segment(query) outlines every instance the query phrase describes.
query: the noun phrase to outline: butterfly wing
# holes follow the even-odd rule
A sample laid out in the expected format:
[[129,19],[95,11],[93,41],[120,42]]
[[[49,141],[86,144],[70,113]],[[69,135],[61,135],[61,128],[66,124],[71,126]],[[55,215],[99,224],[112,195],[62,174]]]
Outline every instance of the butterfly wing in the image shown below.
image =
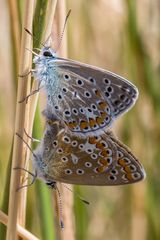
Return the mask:
[[104,139],[106,138],[110,138],[116,148],[117,155],[117,159],[115,164],[111,170],[107,173],[109,181],[109,185],[116,185],[129,184],[137,182],[143,180],[146,176],[145,170],[141,164],[132,153],[129,148],[116,138],[114,134],[110,131],[107,131],[105,137],[104,135]]
[[84,64],[76,62],[70,60],[66,60],[58,58],[54,63],[58,70],[58,74],[60,83],[59,85],[58,100],[58,104],[53,105],[58,108],[54,112],[62,119],[72,132],[79,133],[87,133],[96,131],[97,132],[101,129],[103,129],[110,126],[114,119],[118,117],[131,108],[134,104],[138,96],[138,91],[136,87],[132,84],[123,78],[115,74],[105,70]]
[[73,74],[76,78],[78,77],[82,78],[87,82],[92,84],[88,86],[88,88],[92,86],[93,90],[95,88],[100,91],[105,100],[109,102],[111,107],[114,111],[114,116],[117,117],[130,109],[134,104],[138,97],[138,89],[131,83],[127,80],[120,76],[116,74],[100,68],[94,67],[90,65],[85,64],[70,60],[61,59],[59,58],[56,63],[58,67],[67,73]]
[[[104,141],[101,137],[96,137],[96,136],[81,138],[77,136],[74,136],[62,128],[55,134],[55,122],[52,126],[48,125],[43,140],[41,150],[41,161],[42,161],[41,165],[45,166],[43,172],[46,179],[77,184],[95,185],[94,182],[94,176],[98,177],[97,173],[104,171],[106,172],[114,166],[114,160],[116,157],[116,150],[112,143],[112,141],[108,139]],[[99,185],[103,185],[103,181],[100,177],[99,181]],[[88,178],[85,184],[84,177]]]
[[77,136],[74,136],[62,128],[56,135],[53,127],[49,125],[44,137],[44,150],[42,159],[45,163],[45,174],[48,179],[72,184],[87,185],[119,185],[123,184],[132,183],[142,180],[145,176],[143,168],[140,164],[128,149],[109,132],[108,132],[97,137],[96,136],[81,138]]

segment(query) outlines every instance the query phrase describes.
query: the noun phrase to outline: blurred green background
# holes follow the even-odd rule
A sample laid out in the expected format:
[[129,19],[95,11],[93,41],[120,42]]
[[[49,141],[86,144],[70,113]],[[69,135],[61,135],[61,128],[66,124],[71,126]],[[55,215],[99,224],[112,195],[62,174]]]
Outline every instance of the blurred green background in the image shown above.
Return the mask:
[[[76,197],[74,205],[76,240],[83,240],[85,239],[100,240],[108,239],[113,240],[156,240],[160,239],[160,79],[159,75],[160,71],[160,0],[114,0],[110,1],[104,0],[66,0],[67,5],[67,9],[72,9],[72,13],[67,23],[68,35],[68,54],[70,58],[107,69],[125,77],[135,84],[138,88],[140,93],[139,98],[134,108],[118,120],[113,128],[119,139],[129,146],[140,161],[144,166],[148,177],[142,182],[133,185],[113,187],[76,187],[75,190],[92,203],[88,206],[84,206]],[[6,212],[7,198],[7,190],[5,190],[6,183],[10,178],[7,168],[12,146],[12,141],[14,130],[14,122],[17,82],[16,74],[18,61],[16,55],[18,51],[15,46],[12,29],[14,23],[11,19],[11,11],[9,11],[10,1],[0,0],[0,14],[1,18],[0,25],[1,29],[0,40],[0,132],[0,200],[1,208]],[[51,222],[46,223],[46,227],[43,222],[43,212],[51,212],[44,208],[48,203],[42,206],[40,200],[42,195],[49,196],[50,192],[43,183],[37,183],[28,189],[27,218],[27,228],[41,239],[47,240],[53,239],[54,229]],[[18,0],[17,19],[21,32],[21,19],[23,15],[23,1]],[[39,117],[37,114],[37,124],[35,128],[35,136],[42,132]],[[42,3],[47,4],[43,1],[37,0],[38,4]],[[52,205],[50,197],[46,200]],[[46,219],[52,219],[52,217],[46,215]],[[51,233],[47,236],[46,231]],[[43,195],[40,189],[44,190]]]

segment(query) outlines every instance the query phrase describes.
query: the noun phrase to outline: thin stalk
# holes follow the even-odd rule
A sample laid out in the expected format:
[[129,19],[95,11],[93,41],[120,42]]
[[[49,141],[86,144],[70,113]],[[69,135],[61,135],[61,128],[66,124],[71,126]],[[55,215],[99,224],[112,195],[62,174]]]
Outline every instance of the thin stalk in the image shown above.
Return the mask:
[[[66,239],[74,240],[74,226],[73,207],[73,194],[68,192],[68,190],[62,185],[64,184],[59,184],[61,185],[60,187],[62,194],[62,214],[64,222],[64,230],[60,232],[61,240]],[[64,25],[66,14],[67,16],[65,1],[61,0],[59,0],[57,6],[57,13],[56,11],[57,17],[57,23],[58,33],[60,33],[60,35]],[[66,32],[65,32],[62,43],[60,47],[59,54],[63,57],[67,57],[67,36]],[[57,197],[55,197],[56,204],[57,206],[59,205],[57,201],[58,201]],[[69,186],[70,189],[73,189],[71,188],[73,187]]]
[[[20,32],[20,20],[18,8],[18,2],[16,1],[8,0],[9,13],[10,19],[10,30],[11,40],[12,60],[13,81],[14,91],[14,97],[16,96],[17,86],[17,80],[19,61],[19,57],[18,59],[19,54]],[[9,157],[7,169],[6,174],[7,177],[5,181],[5,186],[2,203],[1,208],[6,214],[8,212],[9,192],[10,181],[11,171],[11,164],[13,148],[13,144],[12,142],[12,147],[10,153],[10,157]],[[6,227],[1,224],[0,225],[0,239],[5,239],[6,233]]]
[[[129,46],[130,60],[135,61],[132,67],[134,74],[137,73],[137,77],[136,78],[142,89],[145,91],[148,89],[144,89],[150,81],[150,78],[153,84],[153,80],[148,74],[149,65],[146,69],[145,60],[147,56],[144,48],[141,35],[138,30],[137,21],[136,1],[130,1],[126,1],[128,13],[128,40]],[[131,239],[133,240],[138,238],[144,240],[142,239],[146,239],[147,234],[146,229],[145,208],[145,204],[146,186],[147,188],[146,181],[138,185],[133,186],[132,197],[132,212]],[[143,132],[143,124],[140,132],[136,127],[140,124],[140,120],[136,125],[137,118],[134,119],[134,115],[132,119],[128,119],[128,123],[133,120],[134,125],[127,128],[133,132],[136,137],[136,141],[135,138],[130,138],[131,145],[134,145],[142,159],[145,156],[141,149],[141,139]],[[150,87],[147,88],[150,89]]]
[[[57,0],[50,0],[46,1],[42,0],[43,1],[38,1],[36,6],[34,22],[34,36],[37,38],[34,40],[34,44],[33,46],[34,48],[39,47],[41,42],[45,42],[52,30],[52,26],[54,17]],[[54,229],[53,214],[51,210],[52,206],[51,204],[51,200],[50,196],[51,192],[43,184],[37,181],[36,184],[37,204],[39,207],[39,211],[38,213],[40,221],[41,229],[42,239],[48,240],[52,239],[53,240],[55,235],[54,233]],[[33,134],[34,138],[39,139],[41,138],[42,134],[42,128],[40,120],[40,113],[38,105],[37,107],[38,94],[34,95],[30,98],[31,109],[30,107],[30,120],[33,124],[33,119],[34,121],[34,129]],[[37,83],[35,80],[32,85],[32,91],[33,91],[38,88],[37,87]],[[34,119],[34,113],[36,109],[35,120]],[[37,26],[39,26],[40,24],[40,29],[38,30]],[[42,41],[42,37],[43,35],[43,39]]]
[[[20,184],[20,171],[13,171],[12,169],[11,175],[10,192],[9,203],[8,222],[7,231],[7,235],[6,240],[16,240],[16,229],[17,219],[19,204],[20,197],[23,198],[24,191],[18,192],[16,191]],[[18,101],[24,98],[28,94],[29,90],[29,86],[30,82],[28,81],[28,77],[19,78],[18,84],[17,101],[16,109],[15,126],[15,132],[18,132],[22,137],[25,126],[25,122],[26,112],[27,107],[25,102],[20,104]],[[26,47],[30,49],[32,42],[31,37],[24,30],[22,33],[21,47],[20,62],[19,70],[20,74],[25,75],[31,68],[31,56],[29,52],[30,51],[26,51]],[[13,152],[12,161],[12,168],[17,167],[24,166],[25,159],[23,142],[15,135],[14,138]],[[26,0],[25,3],[24,21],[23,25],[30,31],[32,31],[32,25],[34,6],[34,0]],[[24,209],[19,209],[19,212],[24,212]]]
[[54,19],[55,12],[57,3],[57,0],[48,0],[48,4],[46,12],[46,16],[47,22],[45,29],[44,36],[43,34],[42,42],[45,43],[45,42],[48,38],[52,32],[53,23]]
[[[5,213],[9,212],[8,211],[9,195],[10,180],[11,170],[11,163],[12,157],[13,147],[13,143],[12,146],[9,159],[6,172],[7,176],[5,180],[5,186],[3,196],[1,207],[1,210]],[[2,224],[0,224],[0,239],[5,239],[6,237],[6,226],[5,226]]]
[[12,40],[12,44],[13,64],[14,78],[15,82],[14,86],[15,88],[15,92],[17,89],[17,77],[18,73],[19,59],[19,53],[20,33],[20,22],[18,8],[18,2],[16,1],[8,0],[9,11],[10,17],[10,21]]
[[[46,29],[45,27],[45,32],[43,38],[44,42],[47,39],[49,34],[51,33],[52,29],[53,22],[57,0],[49,0],[48,3],[47,10],[46,19],[48,19]],[[36,94],[34,95],[30,98],[30,106],[31,104],[30,113],[30,120],[31,118],[30,122],[31,120],[32,124],[33,127],[34,115],[36,109],[38,98],[38,94]],[[32,91],[36,90],[38,86],[37,82],[35,80],[32,85]],[[36,34],[36,39],[39,39],[39,44],[38,42],[34,47],[39,47],[39,46],[35,46],[38,44],[39,45],[40,43],[41,38],[38,38]]]
[[[18,236],[24,239],[25,240],[39,240],[39,239],[28,231],[18,224],[16,226]],[[1,222],[5,225],[7,225],[8,221],[8,216],[0,210],[0,222]]]

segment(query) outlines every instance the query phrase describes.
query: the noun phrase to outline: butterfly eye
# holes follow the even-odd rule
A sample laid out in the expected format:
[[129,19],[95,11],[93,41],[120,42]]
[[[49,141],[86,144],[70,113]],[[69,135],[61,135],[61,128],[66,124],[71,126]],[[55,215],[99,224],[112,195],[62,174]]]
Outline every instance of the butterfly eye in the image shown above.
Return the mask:
[[44,53],[43,51],[43,56],[49,57],[53,57],[52,56],[51,52],[47,51],[45,51]]

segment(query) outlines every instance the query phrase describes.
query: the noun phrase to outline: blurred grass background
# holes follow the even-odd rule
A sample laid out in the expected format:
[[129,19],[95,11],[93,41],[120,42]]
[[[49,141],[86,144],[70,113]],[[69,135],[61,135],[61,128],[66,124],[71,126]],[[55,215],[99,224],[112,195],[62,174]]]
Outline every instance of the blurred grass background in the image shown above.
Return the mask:
[[[95,65],[114,72],[123,76],[136,84],[140,92],[139,98],[134,108],[121,118],[117,122],[114,126],[114,130],[119,138],[121,140],[131,148],[133,152],[143,164],[146,170],[147,176],[145,181],[130,186],[108,187],[75,187],[76,191],[92,203],[88,206],[84,206],[76,197],[74,206],[76,238],[78,240],[88,239],[133,240],[156,240],[160,239],[160,222],[159,218],[160,214],[160,179],[159,175],[160,163],[160,80],[159,76],[160,70],[160,0],[150,0],[114,0],[110,1],[100,0],[80,0],[76,1],[72,0],[66,0],[67,8],[73,10],[67,24],[68,32],[68,40],[69,58]],[[1,18],[0,25],[1,29],[0,42],[0,65],[1,69],[0,74],[0,190],[0,198],[1,210],[5,199],[6,204],[8,200],[6,194],[5,186],[9,176],[7,170],[12,145],[12,141],[14,130],[14,124],[15,104],[17,83],[16,79],[18,59],[17,54],[19,49],[13,48],[14,44],[12,28],[11,14],[9,11],[9,1],[0,0],[1,6],[0,10]],[[28,189],[27,218],[27,228],[42,239],[46,240],[53,239],[54,233],[52,228],[51,217],[46,215],[46,219],[51,219],[48,223],[43,222],[43,212],[49,212],[42,205],[40,199],[45,199],[47,195],[47,207],[52,204],[50,193],[45,185],[39,182]],[[19,27],[19,32],[21,32],[21,21],[23,14],[23,1],[17,1],[17,16]],[[40,126],[41,119],[38,119],[34,129],[35,135],[38,133],[40,138],[42,129]],[[34,24],[34,33],[40,38],[40,31]],[[45,231],[47,227],[52,233],[47,235]],[[39,190],[44,188],[43,197]],[[42,5],[45,1],[39,1]],[[40,117],[38,112],[36,119]]]

